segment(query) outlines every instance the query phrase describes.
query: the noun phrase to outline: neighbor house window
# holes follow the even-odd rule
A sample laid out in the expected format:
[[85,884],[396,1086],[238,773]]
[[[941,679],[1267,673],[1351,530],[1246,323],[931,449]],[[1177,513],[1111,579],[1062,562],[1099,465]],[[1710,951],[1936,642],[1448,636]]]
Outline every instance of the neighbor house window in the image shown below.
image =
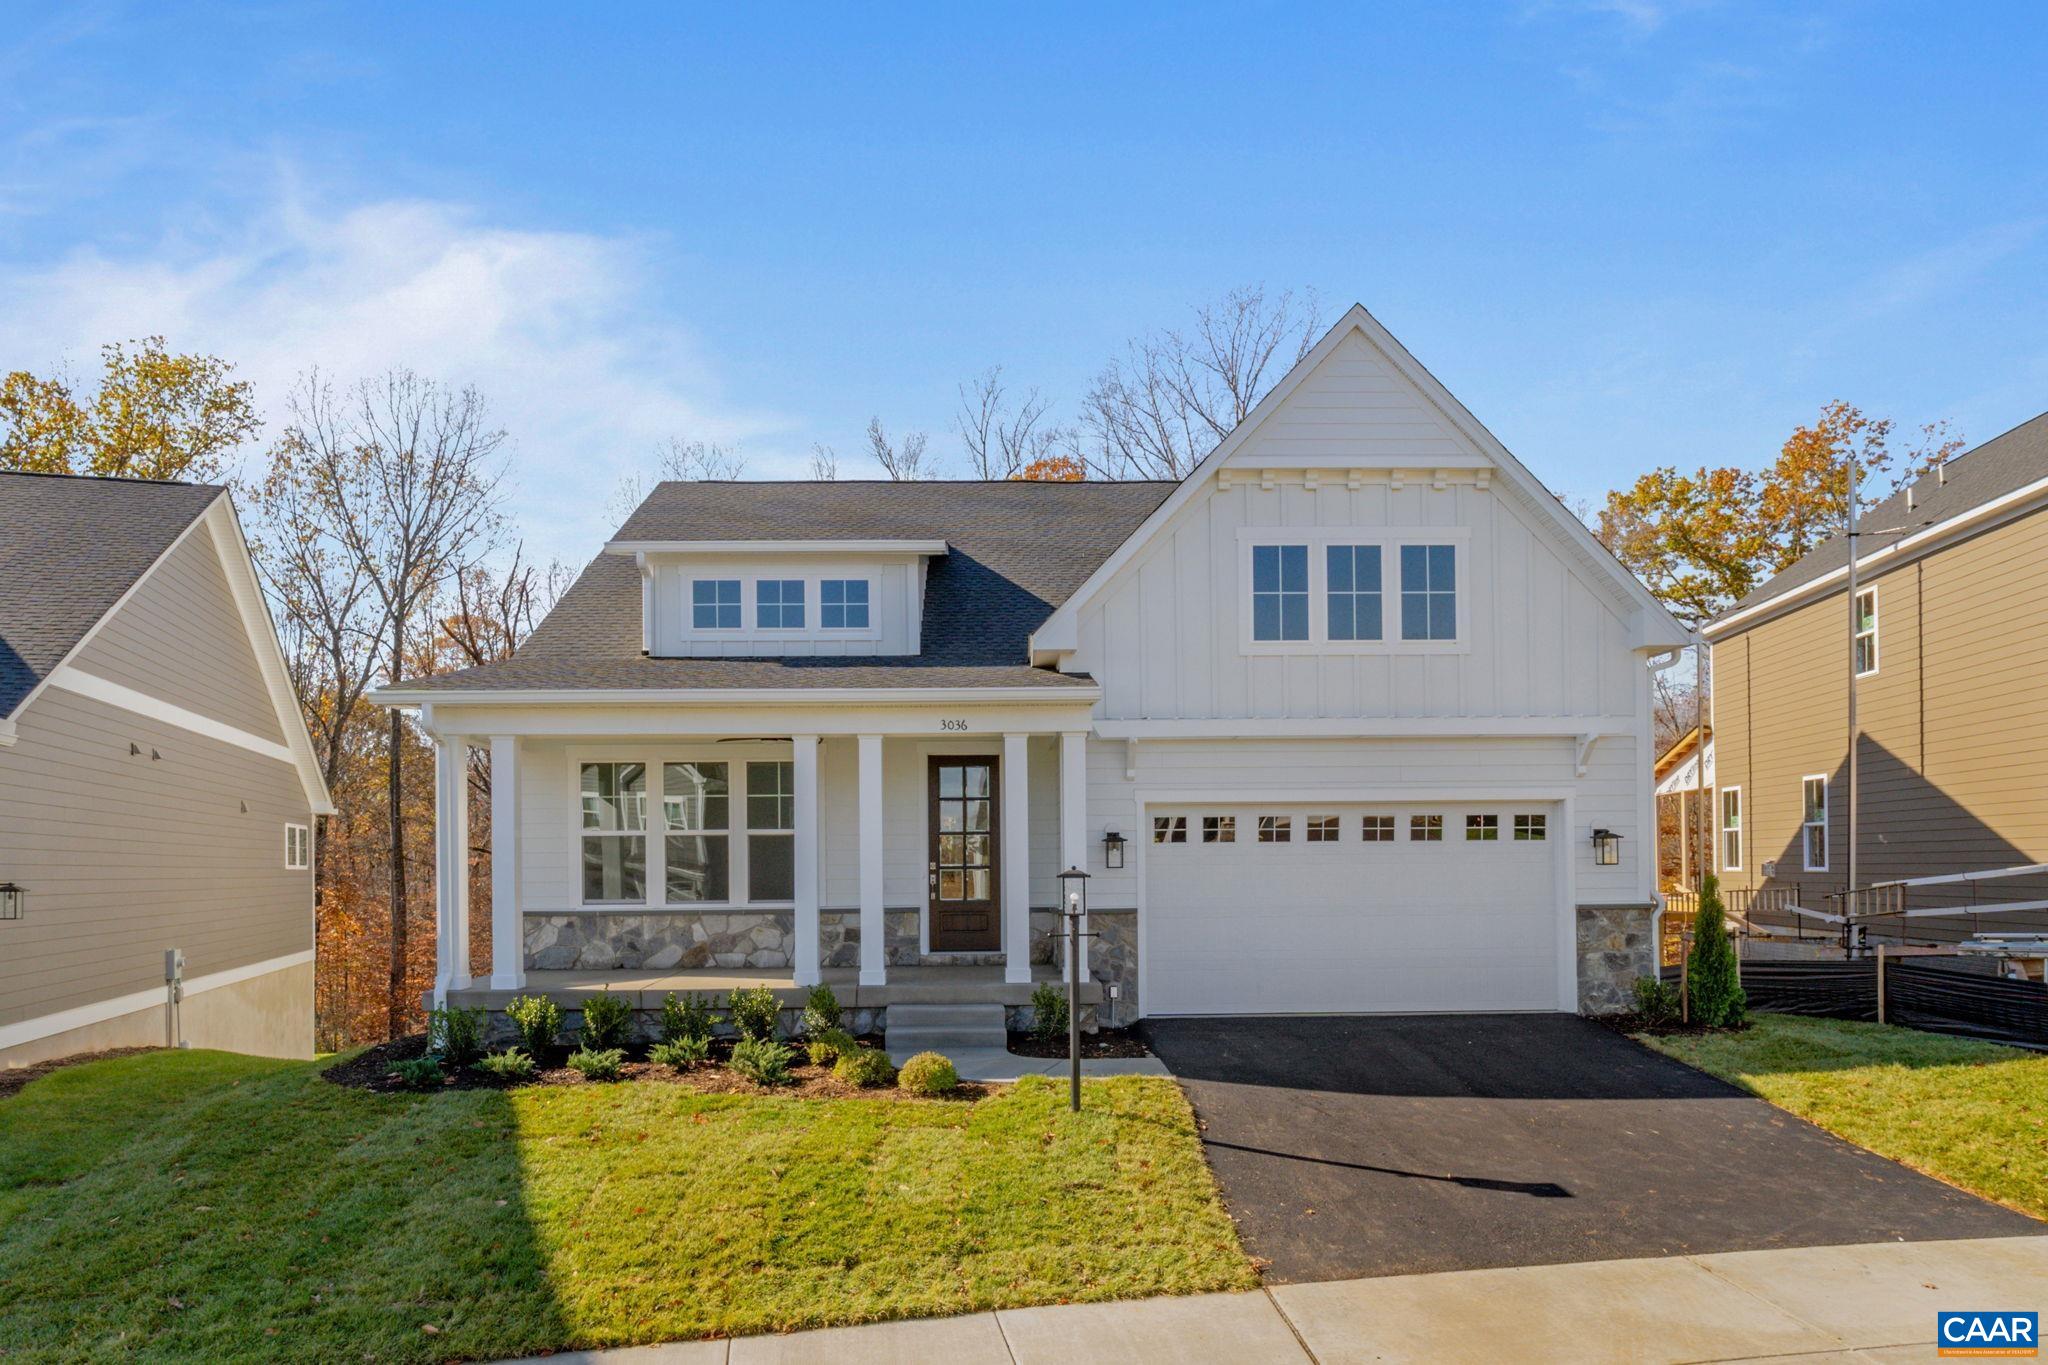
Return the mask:
[[1467,814],[1465,821],[1465,837],[1467,841],[1499,841],[1498,816],[1493,814]]
[[665,867],[665,898],[668,903],[723,902],[730,901],[730,789],[726,762],[670,762],[663,765],[662,799]]
[[1339,838],[1339,816],[1310,816],[1305,820],[1307,842],[1337,842]]
[[310,831],[307,825],[286,823],[285,828],[285,867],[289,870],[304,870],[310,868]]
[[1234,815],[1202,816],[1202,843],[1235,843],[1236,820]]
[[1365,815],[1362,820],[1362,838],[1364,842],[1392,842],[1395,838],[1395,817],[1388,815]]
[[741,628],[741,582],[735,579],[708,580],[700,579],[692,582],[692,626],[698,630],[736,630]]
[[646,896],[646,766],[641,763],[583,763],[580,770],[582,889],[584,902],[644,903]]
[[1183,844],[1187,843],[1187,818],[1183,816],[1156,816],[1153,823],[1155,843],[1160,844],[1172,843]]
[[1331,545],[1327,547],[1327,616],[1328,638],[1332,641],[1376,641],[1382,638],[1382,603],[1381,546],[1375,545]]
[[1401,578],[1402,639],[1410,640],[1454,640],[1457,633],[1455,547],[1448,545],[1409,545],[1400,546]]
[[820,627],[826,629],[867,629],[870,623],[869,600],[869,582],[865,579],[826,579],[820,583]]
[[1443,838],[1443,817],[1439,815],[1411,815],[1410,828],[1410,841],[1440,842]]
[[1855,670],[1859,676],[1876,673],[1879,667],[1877,591],[1873,589],[1858,593],[1856,600],[1854,646]]
[[1258,821],[1258,841],[1262,843],[1291,842],[1291,816],[1259,816]]
[[1259,545],[1252,548],[1252,638],[1257,641],[1306,641],[1309,637],[1308,549],[1306,545]]
[[1805,871],[1826,871],[1828,867],[1828,779],[1824,776],[1807,776],[1802,781],[1802,840]]
[[791,900],[794,896],[794,762],[748,762],[746,766],[746,801],[748,840],[748,896],[751,901]]
[[1740,788],[1727,788],[1720,792],[1720,817],[1722,865],[1727,870],[1740,870],[1742,865],[1742,801]]
[[803,580],[763,579],[756,583],[757,628],[763,629],[802,629],[805,622],[805,585]]
[[1547,815],[1539,814],[1517,814],[1514,818],[1513,837],[1515,841],[1545,841],[1547,837]]

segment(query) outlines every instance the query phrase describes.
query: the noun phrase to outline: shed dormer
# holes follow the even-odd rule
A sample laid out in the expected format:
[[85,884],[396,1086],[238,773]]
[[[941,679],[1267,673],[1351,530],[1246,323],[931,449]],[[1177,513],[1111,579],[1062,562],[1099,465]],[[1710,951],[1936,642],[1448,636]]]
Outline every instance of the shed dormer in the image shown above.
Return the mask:
[[844,540],[619,540],[606,545],[606,553],[633,557],[641,572],[643,653],[656,657],[912,656],[920,654],[926,567],[931,557],[949,552],[944,540],[852,539]]

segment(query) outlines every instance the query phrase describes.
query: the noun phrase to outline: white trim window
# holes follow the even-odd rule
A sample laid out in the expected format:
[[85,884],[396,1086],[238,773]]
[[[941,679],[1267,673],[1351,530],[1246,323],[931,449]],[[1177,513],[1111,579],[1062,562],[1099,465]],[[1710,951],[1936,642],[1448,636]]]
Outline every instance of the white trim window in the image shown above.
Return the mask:
[[287,870],[308,870],[311,865],[311,853],[310,830],[306,824],[288,823],[284,825],[285,841],[285,860],[284,865]]
[[733,579],[693,579],[692,584],[692,630],[697,631],[735,631],[742,628],[742,580]]
[[1404,544],[1400,547],[1402,634],[1404,640],[1448,641],[1457,639],[1456,546],[1447,544]]
[[1482,814],[1472,813],[1465,816],[1465,838],[1467,842],[1476,841],[1499,842],[1499,818],[1497,814]]
[[731,900],[730,782],[727,762],[673,761],[662,764],[662,795],[665,904],[725,903]]
[[1878,614],[1877,588],[1859,591],[1856,599],[1855,630],[1853,641],[1855,670],[1858,677],[1874,675],[1879,671]]
[[639,762],[587,762],[580,765],[582,900],[587,904],[644,904],[647,896],[646,764]]
[[1514,816],[1513,839],[1519,842],[1541,842],[1547,840],[1547,816],[1542,813],[1519,813]]
[[1383,637],[1382,546],[1378,544],[1331,544],[1326,547],[1326,612],[1327,638],[1332,641],[1380,641]]
[[820,581],[819,595],[820,611],[820,628],[826,630],[866,630],[870,628],[870,584],[866,578],[840,579],[827,578]]
[[799,578],[762,578],[755,583],[757,629],[780,631],[802,630],[805,625],[806,592],[804,579]]
[[1251,547],[1252,639],[1259,642],[1304,641],[1309,639],[1309,584],[1308,547],[1304,544],[1262,544]]
[[749,761],[746,765],[746,798],[748,838],[748,899],[753,902],[793,901],[795,881],[794,848],[794,761]]
[[1305,818],[1305,831],[1306,843],[1334,843],[1340,840],[1340,817],[1333,815],[1326,816],[1309,816]]
[[1361,836],[1363,842],[1394,842],[1396,833],[1396,818],[1392,815],[1377,815],[1369,814],[1362,817]]
[[1236,815],[1207,815],[1202,817],[1201,841],[1206,844],[1220,843],[1231,844],[1236,843]]
[[1257,818],[1257,841],[1261,843],[1291,843],[1291,817],[1284,815],[1262,815]]
[[1166,816],[1162,815],[1153,817],[1153,843],[1158,844],[1185,844],[1187,840],[1187,817],[1183,815],[1177,816]]
[[1444,817],[1440,815],[1418,815],[1410,816],[1410,842],[1442,842]]
[[1829,869],[1829,781],[1826,775],[1809,775],[1802,778],[1802,812],[1801,835],[1804,870],[1811,872],[1823,872]]
[[1742,789],[1738,786],[1720,789],[1720,826],[1722,866],[1725,871],[1738,871],[1742,869]]

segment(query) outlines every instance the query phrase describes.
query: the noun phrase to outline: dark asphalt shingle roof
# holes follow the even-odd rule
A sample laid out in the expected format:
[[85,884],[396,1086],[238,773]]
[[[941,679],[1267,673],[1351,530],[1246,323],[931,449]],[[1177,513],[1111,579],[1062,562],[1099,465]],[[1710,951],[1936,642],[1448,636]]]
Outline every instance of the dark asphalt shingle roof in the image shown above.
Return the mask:
[[0,719],[9,718],[31,690],[46,677],[222,491],[218,486],[0,472]]
[[910,539],[945,540],[950,552],[929,560],[919,656],[656,659],[641,655],[640,579],[631,556],[599,555],[511,660],[401,684],[403,690],[695,689],[1078,686],[1089,680],[1029,666],[1028,638],[1177,486],[1171,482],[739,482],[662,482],[614,537],[621,541]]
[[[1956,517],[2048,476],[2048,412],[2037,417],[1947,462],[1944,481],[1930,473],[1913,485],[1914,506],[1909,510],[1904,488],[1859,517],[1859,529],[1905,527],[1913,531]],[[1807,584],[1847,565],[1847,536],[1835,536],[1815,547],[1810,553],[1753,591],[1723,614],[1723,618]],[[1893,538],[1872,536],[1864,539],[1864,557]]]

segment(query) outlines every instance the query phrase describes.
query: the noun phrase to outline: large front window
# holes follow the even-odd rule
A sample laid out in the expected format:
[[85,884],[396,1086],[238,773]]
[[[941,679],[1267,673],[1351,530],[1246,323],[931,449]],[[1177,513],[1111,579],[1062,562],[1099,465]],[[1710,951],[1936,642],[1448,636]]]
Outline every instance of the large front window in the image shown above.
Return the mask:
[[1304,545],[1259,545],[1252,548],[1252,638],[1257,641],[1306,641],[1309,637],[1308,547]]
[[730,899],[730,792],[727,763],[719,762],[672,762],[663,764],[664,875],[666,899],[668,903],[725,902]]
[[781,901],[794,899],[794,840],[795,818],[794,762],[747,762],[748,898],[754,901]]
[[646,766],[642,763],[608,762],[581,764],[581,849],[583,900],[589,903],[644,903],[646,896]]
[[1452,641],[1457,637],[1455,546],[1410,544],[1400,547],[1401,579],[1402,639]]

